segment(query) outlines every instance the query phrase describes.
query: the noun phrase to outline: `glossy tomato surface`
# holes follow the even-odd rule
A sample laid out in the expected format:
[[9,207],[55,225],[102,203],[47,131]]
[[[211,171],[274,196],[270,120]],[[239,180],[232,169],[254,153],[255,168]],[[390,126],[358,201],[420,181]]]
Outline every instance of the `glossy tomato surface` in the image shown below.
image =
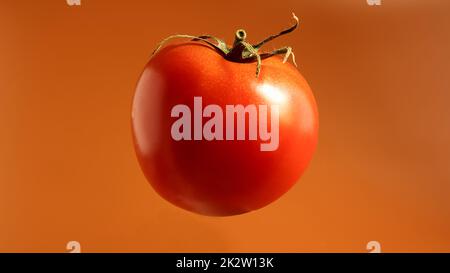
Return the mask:
[[[317,143],[318,133],[318,114],[315,100],[308,84],[295,67],[289,63],[283,63],[279,57],[273,57],[263,60],[261,73],[257,79],[255,75],[256,63],[239,63],[228,61],[210,47],[194,42],[166,46],[154,56],[147,64],[138,83],[132,106],[132,129],[137,157],[143,172],[154,189],[165,199],[177,206],[196,213],[214,216],[223,216],[240,214],[261,208],[274,201],[286,192],[298,181],[311,159]],[[202,97],[203,105],[216,104],[225,109],[226,105],[279,105],[279,145],[275,151],[260,151],[262,140],[192,140],[174,140],[171,135],[171,128],[177,118],[171,117],[171,110],[175,105],[184,104],[194,110],[194,97]],[[202,118],[205,123],[209,118]]]

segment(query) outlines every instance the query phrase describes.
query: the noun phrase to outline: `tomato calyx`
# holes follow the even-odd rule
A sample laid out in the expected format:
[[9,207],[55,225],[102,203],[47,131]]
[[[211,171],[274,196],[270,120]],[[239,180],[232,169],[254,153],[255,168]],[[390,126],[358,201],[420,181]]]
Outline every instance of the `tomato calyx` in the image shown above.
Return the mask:
[[292,14],[295,24],[277,34],[271,35],[260,42],[252,45],[246,41],[247,35],[245,30],[239,28],[235,33],[235,39],[232,47],[228,47],[224,41],[211,35],[202,35],[198,36],[179,34],[170,36],[161,41],[151,55],[154,56],[161,48],[165,44],[170,40],[177,38],[185,38],[190,39],[193,41],[200,41],[205,43],[210,46],[226,59],[230,61],[242,63],[257,62],[256,71],[256,77],[258,77],[260,73],[262,60],[276,55],[280,55],[284,54],[283,63],[284,63],[292,56],[293,65],[297,66],[292,48],[288,46],[284,47],[268,52],[258,53],[259,49],[265,44],[276,38],[294,31],[294,30],[298,28],[299,20],[297,16],[293,12]]

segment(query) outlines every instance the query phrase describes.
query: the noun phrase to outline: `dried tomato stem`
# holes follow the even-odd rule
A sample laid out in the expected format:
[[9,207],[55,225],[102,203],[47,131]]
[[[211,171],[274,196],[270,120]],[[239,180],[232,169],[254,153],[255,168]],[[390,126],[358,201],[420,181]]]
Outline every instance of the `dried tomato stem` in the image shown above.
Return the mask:
[[[253,62],[257,61],[256,73],[256,77],[259,76],[263,59],[276,55],[285,54],[283,62],[286,62],[291,55],[296,66],[294,54],[291,47],[284,47],[273,51],[259,54],[258,51],[263,45],[281,36],[292,32],[298,28],[299,20],[297,16],[293,13],[292,13],[295,24],[277,34],[268,37],[262,41],[254,45],[252,45],[246,41],[247,34],[245,30],[239,28],[235,33],[235,39],[232,47],[230,49],[224,41],[213,36],[209,35],[194,36],[190,35],[174,35],[170,36],[159,43],[158,46],[153,53],[153,55],[157,53],[160,48],[168,41],[175,38],[187,38],[196,41],[201,41],[208,44],[226,59],[230,61],[244,63]],[[218,43],[216,44],[210,41],[210,39]]]

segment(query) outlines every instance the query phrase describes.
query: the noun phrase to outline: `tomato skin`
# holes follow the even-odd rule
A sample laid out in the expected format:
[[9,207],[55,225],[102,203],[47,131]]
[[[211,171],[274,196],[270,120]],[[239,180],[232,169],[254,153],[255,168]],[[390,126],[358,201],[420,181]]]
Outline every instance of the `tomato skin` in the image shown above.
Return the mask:
[[[263,60],[261,73],[257,79],[255,75],[256,63],[239,63],[228,61],[210,47],[194,42],[168,46],[159,51],[146,65],[137,86],[132,109],[132,128],[136,154],[143,172],[149,182],[162,197],[177,206],[203,215],[220,216],[236,215],[258,209],[274,201],[290,189],[301,176],[311,159],[317,143],[318,133],[318,115],[316,103],[308,84],[295,67],[288,63],[283,63],[279,57],[273,57]],[[203,105],[216,104],[225,109],[225,105],[278,104],[280,113],[279,120],[279,145],[277,150],[269,152],[260,151],[260,141],[240,140],[214,141],[174,141],[171,136],[171,127],[176,118],[171,118],[171,108],[178,104],[184,104],[193,109],[193,96],[202,96]],[[269,87],[268,92],[261,92],[262,86]]]

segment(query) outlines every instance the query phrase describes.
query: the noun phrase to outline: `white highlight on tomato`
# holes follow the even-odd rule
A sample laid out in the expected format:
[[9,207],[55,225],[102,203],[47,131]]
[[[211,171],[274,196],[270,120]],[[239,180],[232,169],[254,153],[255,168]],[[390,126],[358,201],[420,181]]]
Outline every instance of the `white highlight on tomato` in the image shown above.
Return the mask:
[[259,93],[269,101],[275,103],[273,104],[282,105],[286,103],[288,99],[286,93],[282,92],[281,90],[274,86],[269,84],[261,84],[263,85],[259,85],[257,89]]

